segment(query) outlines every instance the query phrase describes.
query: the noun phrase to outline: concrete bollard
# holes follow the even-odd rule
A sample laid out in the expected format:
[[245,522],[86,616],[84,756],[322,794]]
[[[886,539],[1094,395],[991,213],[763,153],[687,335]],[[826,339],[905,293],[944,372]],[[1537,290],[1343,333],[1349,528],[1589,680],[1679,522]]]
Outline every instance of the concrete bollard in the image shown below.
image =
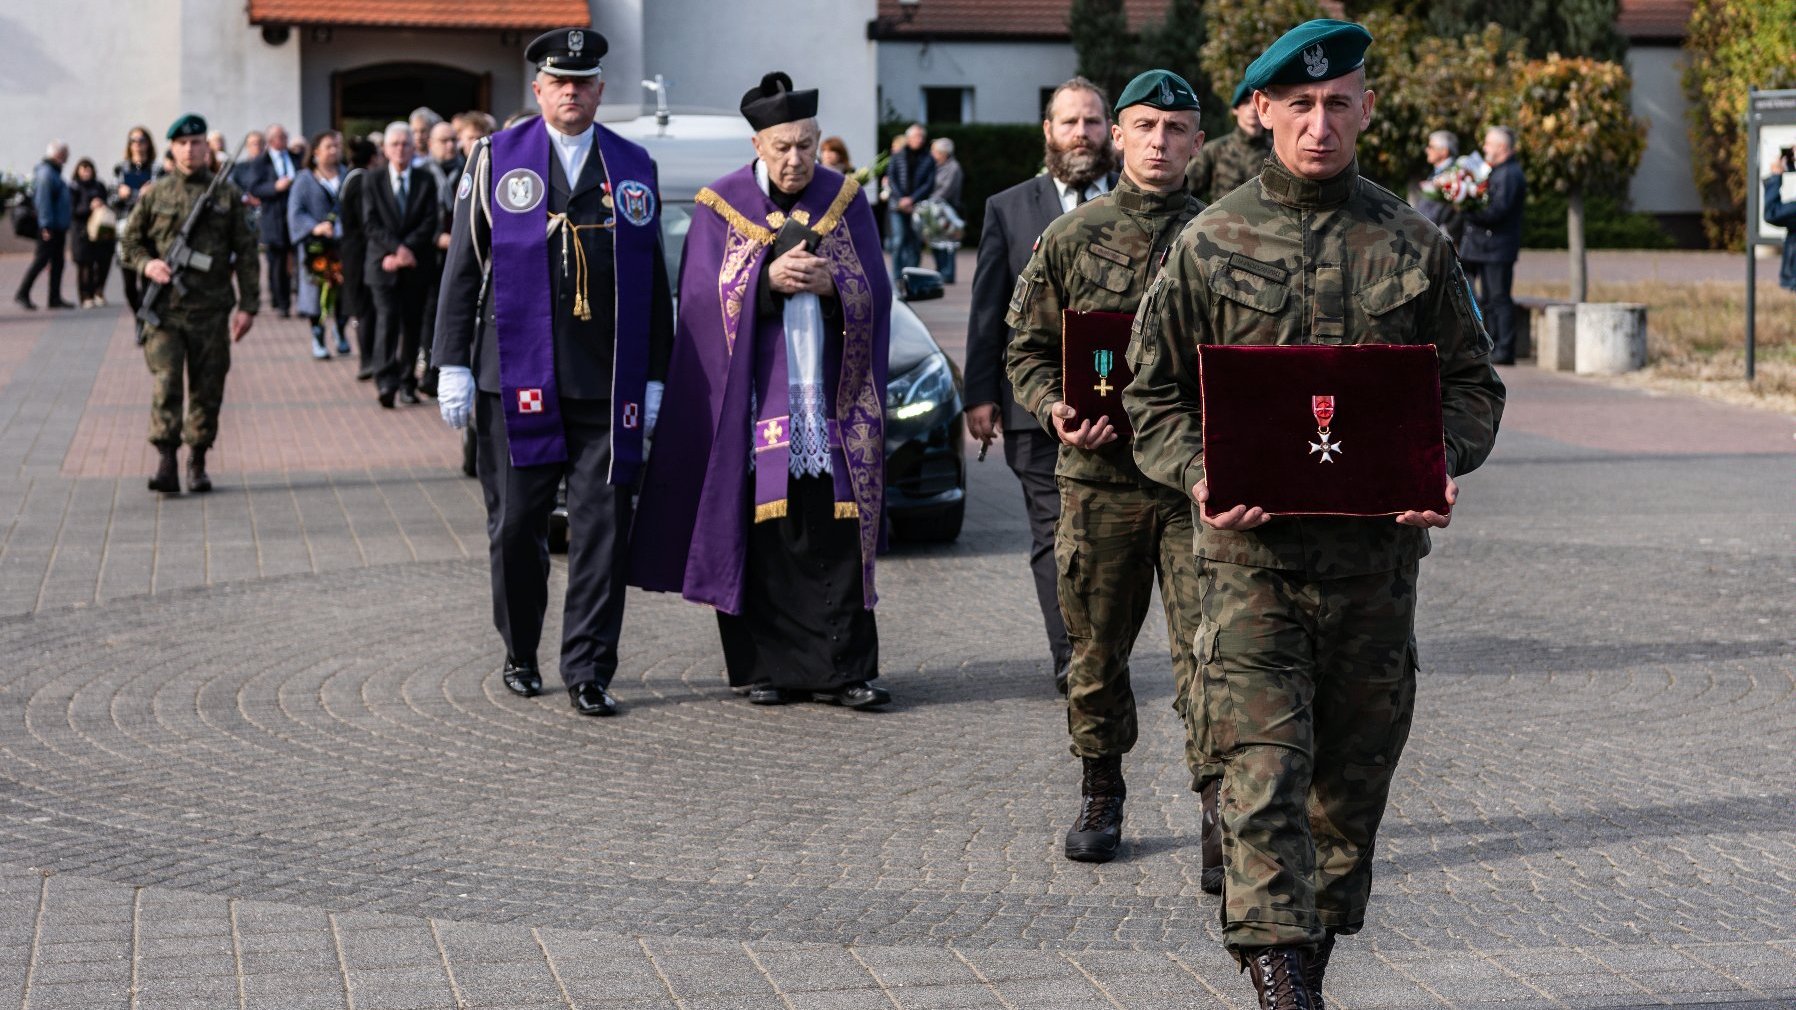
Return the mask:
[[1538,316],[1538,326],[1535,336],[1538,367],[1545,370],[1571,372],[1576,368],[1576,305],[1566,304],[1545,306]]
[[1644,368],[1647,360],[1647,306],[1637,303],[1581,303],[1576,308],[1575,371],[1579,374],[1614,375]]

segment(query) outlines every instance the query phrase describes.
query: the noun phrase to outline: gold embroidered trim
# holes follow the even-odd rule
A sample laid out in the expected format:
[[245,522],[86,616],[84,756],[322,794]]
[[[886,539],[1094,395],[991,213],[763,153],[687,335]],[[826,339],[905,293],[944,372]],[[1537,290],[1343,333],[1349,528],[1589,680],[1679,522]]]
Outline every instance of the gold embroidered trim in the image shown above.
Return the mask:
[[762,245],[771,245],[774,239],[774,232],[752,222],[737,210],[729,205],[723,198],[707,187],[700,190],[695,197],[695,202],[708,207],[726,219],[733,229]]
[[842,188],[814,229],[820,234],[828,233],[838,225],[849,204],[858,192],[860,187],[858,182],[852,178],[844,177]]
[[788,500],[781,499],[756,506],[753,522],[757,523],[783,518],[788,514]]
[[852,502],[836,502],[834,510],[834,518],[838,520],[851,519],[858,519],[860,514],[858,503]]
[[810,222],[810,215],[808,211],[802,208],[795,208],[792,213],[791,217],[801,225],[809,226]]

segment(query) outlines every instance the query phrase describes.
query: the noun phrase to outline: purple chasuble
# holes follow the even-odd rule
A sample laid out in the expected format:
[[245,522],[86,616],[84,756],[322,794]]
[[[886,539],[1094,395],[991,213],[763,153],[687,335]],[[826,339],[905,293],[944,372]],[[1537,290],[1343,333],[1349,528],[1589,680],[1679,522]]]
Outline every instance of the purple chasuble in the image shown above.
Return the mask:
[[[787,216],[759,188],[752,163],[699,192],[686,242],[679,286],[679,313],[666,393],[632,533],[631,583],[653,591],[680,591],[685,598],[733,614],[742,613],[748,525],[786,514],[790,427],[785,335],[782,315],[757,316],[757,291],[768,249]],[[865,607],[876,605],[874,570],[884,503],[884,402],[892,293],[871,208],[855,182],[821,165],[789,215],[822,235],[817,254],[828,260],[842,310],[842,330],[824,336],[824,380],[837,517],[858,519]]]
[[[549,126],[534,117],[491,137],[492,283],[501,390],[511,462],[518,467],[563,463],[568,460],[554,364],[554,329],[549,236],[553,214],[548,206]],[[604,226],[614,244],[614,350],[612,379],[611,484],[633,484],[643,460],[642,406],[647,381],[653,258],[660,255],[659,214],[655,167],[646,150],[595,123],[594,148],[606,177],[605,189],[613,205]],[[579,181],[568,179],[570,194]]]

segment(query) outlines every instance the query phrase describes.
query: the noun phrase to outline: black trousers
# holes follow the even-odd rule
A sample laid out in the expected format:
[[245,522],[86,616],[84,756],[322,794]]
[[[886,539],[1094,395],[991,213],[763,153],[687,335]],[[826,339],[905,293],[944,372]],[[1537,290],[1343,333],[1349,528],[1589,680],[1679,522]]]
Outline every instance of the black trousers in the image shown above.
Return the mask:
[[789,478],[787,515],[751,525],[748,532],[744,610],[740,616],[717,612],[729,683],[738,687],[764,683],[781,690],[831,692],[878,677],[878,635],[874,613],[864,608],[858,519],[836,519],[833,480],[829,475]]
[[1477,303],[1493,342],[1493,360],[1499,363],[1512,363],[1515,356],[1515,307],[1512,296],[1512,287],[1515,265],[1514,261],[1502,262],[1468,262],[1464,264],[1475,287]]
[[375,307],[376,335],[373,361],[378,389],[384,393],[402,389],[415,390],[417,385],[416,364],[419,353],[428,284],[416,268],[397,271],[389,281],[369,285],[367,291]]
[[1060,443],[1032,422],[1028,427],[1006,426],[1002,437],[1005,459],[1022,486],[1031,535],[1030,564],[1052,658],[1058,671],[1071,662],[1071,648],[1058,600],[1058,573],[1054,553],[1055,533],[1060,513],[1060,494],[1055,472]]
[[34,255],[17,291],[17,298],[28,299],[37,277],[48,267],[48,303],[59,304],[64,301],[61,288],[64,269],[67,229],[51,229],[49,239],[43,239],[41,231],[34,245]]
[[78,297],[83,301],[96,297],[103,296],[116,248],[116,240],[84,241],[76,259]]
[[631,489],[607,483],[610,460],[610,403],[563,398],[560,403],[569,456],[567,464],[515,468],[510,461],[504,414],[498,394],[479,392],[475,406],[479,442],[477,469],[487,507],[494,623],[512,659],[535,661],[546,613],[550,564],[546,527],[562,478],[567,478],[569,523],[568,584],[564,610],[559,672],[569,687],[592,681],[608,686],[616,671],[624,607],[628,552],[626,536],[632,517]]
[[290,301],[292,286],[292,275],[288,258],[293,246],[268,244],[263,246],[267,275],[268,292],[271,306],[275,311],[285,313],[290,311]]

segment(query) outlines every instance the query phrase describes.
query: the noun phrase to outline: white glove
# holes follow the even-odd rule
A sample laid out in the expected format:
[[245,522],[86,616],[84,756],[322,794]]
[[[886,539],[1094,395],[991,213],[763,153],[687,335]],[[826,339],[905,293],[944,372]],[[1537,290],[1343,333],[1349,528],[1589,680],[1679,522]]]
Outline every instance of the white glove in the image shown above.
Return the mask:
[[455,429],[461,429],[467,425],[475,391],[475,384],[470,368],[463,366],[444,365],[439,368],[437,395],[440,414],[445,423]]
[[654,433],[664,392],[664,383],[657,381],[648,381],[645,392],[644,417],[644,428],[645,438],[652,438]]

